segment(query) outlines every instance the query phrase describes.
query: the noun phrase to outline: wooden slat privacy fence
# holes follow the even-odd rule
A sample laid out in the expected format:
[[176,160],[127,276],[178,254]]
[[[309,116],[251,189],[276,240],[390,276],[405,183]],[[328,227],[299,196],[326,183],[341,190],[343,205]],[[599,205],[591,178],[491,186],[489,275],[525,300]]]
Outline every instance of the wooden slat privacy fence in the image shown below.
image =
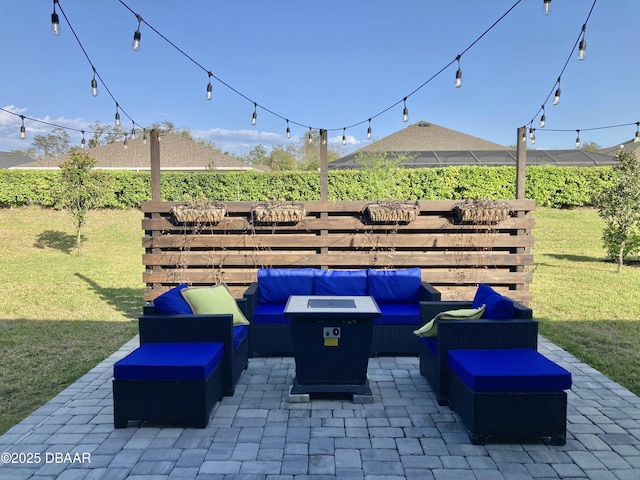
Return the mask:
[[180,223],[172,213],[172,207],[183,204],[172,202],[147,202],[142,204],[143,228],[145,301],[151,300],[164,291],[182,282],[197,286],[225,282],[235,296],[241,296],[248,285],[255,280],[258,268],[277,267],[306,267],[340,269],[421,267],[423,279],[438,288],[445,300],[471,300],[478,283],[487,283],[516,300],[528,305],[531,299],[533,230],[535,202],[529,200],[507,200],[511,212],[508,217],[494,224],[457,223],[452,212],[457,201],[419,201],[416,218],[406,223],[373,224],[366,213],[367,206],[376,202],[329,202],[313,201],[296,203],[304,208],[304,215],[300,221],[283,224],[257,223],[254,216],[255,202],[222,202],[227,213],[218,223]]

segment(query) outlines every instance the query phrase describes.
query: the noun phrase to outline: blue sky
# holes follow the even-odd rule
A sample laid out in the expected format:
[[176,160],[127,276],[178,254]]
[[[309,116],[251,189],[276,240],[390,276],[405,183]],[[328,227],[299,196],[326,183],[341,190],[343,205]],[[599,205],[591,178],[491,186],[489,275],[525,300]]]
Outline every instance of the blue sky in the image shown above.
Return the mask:
[[[141,127],[166,120],[232,153],[245,154],[258,143],[267,147],[294,142],[310,128],[327,128],[334,146],[346,153],[405,128],[409,124],[424,120],[504,145],[515,145],[518,126],[536,127],[536,149],[573,148],[578,128],[582,141],[611,146],[633,138],[640,115],[640,60],[638,54],[640,2],[636,0],[598,0],[586,27],[586,60],[577,61],[577,48],[562,74],[560,104],[551,105],[555,84],[579,36],[594,0],[551,0],[552,15],[543,16],[543,0],[522,0],[506,17],[467,50],[497,20],[515,4],[516,0],[387,1],[377,0],[306,2],[283,0],[276,2],[234,0],[229,2],[148,0],[58,0],[62,35],[51,35],[52,0],[0,1],[0,52],[0,107],[27,117],[87,131],[95,121],[113,125],[117,100],[124,128]],[[20,117],[0,111],[0,152],[29,147],[35,135],[46,135],[53,127],[26,120],[27,139],[19,140]],[[131,46],[138,19],[123,3],[143,18],[140,51],[134,52]],[[99,97],[91,96],[92,64],[106,85],[99,83]],[[208,70],[233,89],[212,78],[213,100],[205,100]],[[454,88],[457,55],[461,53],[462,88]],[[546,102],[546,128],[538,128],[540,106]],[[403,98],[408,96],[409,123],[402,122]],[[191,57],[192,61],[160,37],[144,21]],[[342,128],[360,124],[345,131],[349,144],[341,147]],[[61,11],[67,16],[90,61],[86,57]],[[255,101],[258,105],[256,126],[250,125]],[[366,140],[367,119],[371,118],[372,140]],[[285,138],[286,119],[290,120],[292,139]],[[79,144],[81,135],[69,130],[73,142]],[[632,123],[620,128],[599,128]]]

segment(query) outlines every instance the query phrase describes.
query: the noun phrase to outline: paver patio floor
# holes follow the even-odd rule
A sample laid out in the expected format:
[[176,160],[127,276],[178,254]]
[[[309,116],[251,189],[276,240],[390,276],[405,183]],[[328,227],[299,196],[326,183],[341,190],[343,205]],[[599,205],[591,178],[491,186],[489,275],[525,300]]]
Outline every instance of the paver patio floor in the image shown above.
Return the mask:
[[308,403],[290,403],[287,398],[294,368],[293,358],[252,358],[232,397],[225,397],[217,406],[207,429],[158,428],[145,426],[113,429],[111,383],[113,363],[138,346],[136,337],[33,414],[0,437],[0,453],[6,452],[0,465],[0,480],[43,479],[270,479],[388,479],[487,480],[548,479],[640,480],[640,398],[541,337],[538,350],[573,373],[573,389],[569,392],[566,446],[552,446],[541,443],[472,445],[458,416],[447,407],[439,406],[425,378],[419,375],[417,357],[383,357],[370,359],[369,375],[374,397],[373,404],[355,404],[350,401],[315,399]]

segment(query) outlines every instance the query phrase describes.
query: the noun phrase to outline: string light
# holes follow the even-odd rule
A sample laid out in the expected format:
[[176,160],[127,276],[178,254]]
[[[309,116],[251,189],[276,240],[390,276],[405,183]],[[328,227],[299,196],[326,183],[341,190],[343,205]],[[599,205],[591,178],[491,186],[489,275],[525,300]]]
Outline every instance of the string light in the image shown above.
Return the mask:
[[543,104],[541,108],[542,110],[542,114],[540,118],[540,128],[544,128],[545,126],[546,120],[545,107]]
[[132,47],[134,51],[139,51],[141,38],[140,26],[143,19],[140,15],[136,14],[136,17],[138,21],[138,26],[136,31],[134,32],[133,39]]
[[553,105],[557,105],[559,103],[560,99],[561,92],[560,85],[561,77],[558,77],[557,84],[558,88],[556,89],[554,98],[553,103]]
[[211,78],[213,74],[209,70],[208,75],[209,79],[208,84],[206,88],[206,98],[207,100],[211,100],[212,96],[212,89]]
[[119,105],[116,101],[116,105],[115,122],[115,126],[120,128],[121,124],[119,109]]
[[372,132],[371,129],[371,118],[369,118],[368,121],[368,126],[366,138],[369,139],[371,139]]
[[460,61],[461,57],[459,54],[456,58],[456,60],[458,64],[458,68],[456,72],[455,83],[455,87],[460,89],[461,85],[462,73],[460,66]]
[[99,96],[98,95],[98,84],[96,78],[96,72],[97,74],[95,67],[93,67],[93,71],[94,73],[93,78],[91,82],[92,95],[95,97]]
[[535,129],[533,129],[533,132],[531,136],[530,135],[531,144],[534,145],[535,145],[535,140],[536,142],[535,135]]
[[135,124],[134,122],[131,132],[131,138],[134,139],[136,138],[135,125]]
[[80,145],[81,149],[85,149],[86,144],[85,135],[85,131],[81,129],[82,137]]
[[254,111],[252,115],[251,121],[251,125],[256,125],[257,117],[257,104],[258,103],[254,102]]
[[582,29],[582,37],[579,44],[578,60],[582,61],[583,60],[585,59],[586,43],[585,37],[586,29],[586,24],[583,24]]
[[404,102],[403,115],[403,122],[407,123],[409,118],[408,115],[408,109],[406,103],[407,97],[404,97],[403,102]]
[[26,137],[26,129],[24,123],[24,119],[25,119],[24,115],[20,115],[21,121],[22,119],[22,124],[20,128],[20,131],[19,136],[21,140],[24,140]]
[[123,142],[124,149],[127,149],[128,147],[128,143],[126,135]]
[[346,145],[346,128],[343,128],[342,143],[343,146]]
[[549,15],[551,12],[551,0],[544,0],[544,15]]
[[578,129],[576,130],[577,134],[577,137],[575,143],[575,148],[580,148],[580,130]]
[[143,129],[143,144],[146,145],[147,143],[147,136],[146,129]]
[[287,125],[286,130],[286,138],[289,139],[291,138],[291,133],[289,125],[289,121],[287,118],[286,120]]
[[56,11],[56,4],[58,4],[58,0],[53,0],[53,12],[51,15],[52,32],[54,36],[59,36],[61,32],[60,27],[59,21],[59,17]]
[[531,140],[535,138],[534,134],[534,130],[531,126],[529,129],[529,139]]
[[640,122],[636,122],[636,128],[637,126],[636,132],[634,138],[634,143],[636,143],[640,142]]

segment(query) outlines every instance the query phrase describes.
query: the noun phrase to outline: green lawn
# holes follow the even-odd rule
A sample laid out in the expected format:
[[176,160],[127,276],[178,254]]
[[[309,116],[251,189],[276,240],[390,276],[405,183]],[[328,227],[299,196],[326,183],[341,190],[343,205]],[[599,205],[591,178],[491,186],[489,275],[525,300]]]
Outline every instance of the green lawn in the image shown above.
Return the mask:
[[[0,433],[7,430],[113,352],[136,334],[138,316],[143,305],[141,212],[135,210],[90,212],[84,234],[83,256],[76,256],[73,223],[66,213],[32,207],[0,210],[0,268],[3,273],[0,282]],[[596,212],[588,209],[570,210],[538,209],[536,213],[534,282],[532,307],[543,335],[636,393],[640,394],[640,287],[640,266],[627,267],[619,274],[614,263],[606,262],[600,240],[602,224]]]

